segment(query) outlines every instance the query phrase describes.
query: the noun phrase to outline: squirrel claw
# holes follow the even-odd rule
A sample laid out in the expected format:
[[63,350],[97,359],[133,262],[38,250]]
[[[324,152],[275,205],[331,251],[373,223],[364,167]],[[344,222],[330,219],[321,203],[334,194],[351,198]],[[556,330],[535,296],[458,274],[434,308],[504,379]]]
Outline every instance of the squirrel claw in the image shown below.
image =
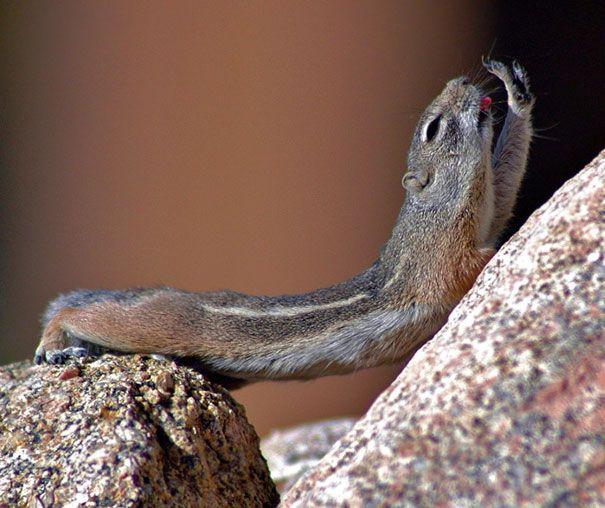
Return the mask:
[[494,73],[498,71],[496,70],[501,70],[504,66],[504,64],[500,62],[493,60],[489,58],[482,57],[482,64],[487,71],[491,73]]
[[36,350],[33,361],[35,365],[40,365],[44,363],[45,361],[45,356],[43,352],[41,353],[37,351]]
[[529,91],[529,81],[525,70],[517,61],[513,61],[512,65],[513,77],[513,83],[515,87],[516,96],[515,97],[518,102],[523,103],[528,103],[532,101],[532,97]]
[[33,360],[34,364],[39,365],[46,363],[53,365],[58,365],[65,364],[70,359],[79,359],[91,357],[91,352],[85,347],[71,346],[67,348],[47,351],[38,347]]
[[46,362],[52,365],[57,365],[64,364],[67,358],[63,351],[65,350],[52,350],[54,351],[49,351],[45,353],[45,358]]
[[66,363],[69,359],[78,359],[85,358],[90,356],[88,350],[83,347],[76,347],[72,346],[64,349],[60,350],[49,351],[45,353],[46,362],[53,365],[62,364]]

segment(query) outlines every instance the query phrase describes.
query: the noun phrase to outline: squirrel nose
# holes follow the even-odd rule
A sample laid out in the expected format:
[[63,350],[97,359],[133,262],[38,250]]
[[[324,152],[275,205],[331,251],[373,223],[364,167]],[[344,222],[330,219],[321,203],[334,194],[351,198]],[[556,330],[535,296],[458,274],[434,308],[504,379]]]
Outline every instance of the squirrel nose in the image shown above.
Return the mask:
[[464,76],[462,78],[461,76],[461,81],[460,81],[462,85],[466,85],[470,84],[470,79],[468,77]]

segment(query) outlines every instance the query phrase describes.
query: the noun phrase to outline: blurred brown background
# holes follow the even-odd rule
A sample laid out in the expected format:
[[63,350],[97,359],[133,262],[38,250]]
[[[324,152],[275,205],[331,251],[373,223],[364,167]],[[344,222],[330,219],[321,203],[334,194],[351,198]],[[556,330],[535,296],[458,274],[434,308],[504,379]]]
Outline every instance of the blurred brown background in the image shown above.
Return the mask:
[[[400,181],[410,134],[418,115],[449,77],[478,70],[481,54],[513,55],[526,64],[538,96],[537,124],[553,139],[537,140],[515,227],[602,146],[605,111],[599,100],[603,77],[603,25],[597,3],[572,3],[545,8],[540,3],[461,1],[439,3],[386,1],[145,2],[1,4],[2,104],[1,172],[0,361],[4,363],[31,356],[38,338],[38,316],[48,300],[60,292],[82,287],[121,287],[164,284],[195,290],[228,288],[256,294],[296,293],[335,283],[370,265],[391,229],[403,196]],[[272,427],[337,415],[361,413],[399,370],[395,367],[303,383],[262,383],[234,393],[262,435]]]

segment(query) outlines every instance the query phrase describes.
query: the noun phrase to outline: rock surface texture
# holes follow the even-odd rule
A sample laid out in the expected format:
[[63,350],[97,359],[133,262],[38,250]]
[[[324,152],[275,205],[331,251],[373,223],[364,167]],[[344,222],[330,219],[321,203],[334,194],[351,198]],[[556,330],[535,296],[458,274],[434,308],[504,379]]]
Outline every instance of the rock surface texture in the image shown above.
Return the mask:
[[329,453],[285,494],[283,506],[605,506],[605,152],[555,194],[494,257],[469,293],[451,315],[445,327],[417,353],[390,388],[383,393],[360,422]]
[[274,431],[261,441],[261,450],[267,461],[272,478],[281,492],[288,490],[298,478],[322,459],[335,443],[351,429],[357,420],[352,418],[341,418],[339,419],[329,420],[298,426],[288,429]]
[[252,427],[247,423],[243,409],[223,389],[209,383],[192,371],[168,361],[157,361],[136,355],[129,357],[106,356],[92,363],[62,367],[38,366],[22,363],[0,368],[0,506],[228,506],[276,506],[278,496],[260,452],[258,438]]

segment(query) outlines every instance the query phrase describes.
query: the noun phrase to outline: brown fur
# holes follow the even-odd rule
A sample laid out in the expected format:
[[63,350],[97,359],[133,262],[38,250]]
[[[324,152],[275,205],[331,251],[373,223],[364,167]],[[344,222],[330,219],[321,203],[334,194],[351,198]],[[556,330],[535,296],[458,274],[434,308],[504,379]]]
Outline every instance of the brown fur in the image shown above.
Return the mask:
[[[91,345],[123,352],[158,353],[180,358],[232,386],[259,379],[303,379],[405,360],[443,324],[451,310],[467,291],[495,251],[490,243],[497,236],[510,214],[511,195],[502,199],[502,193],[517,192],[520,178],[492,177],[491,120],[479,111],[481,91],[462,78],[451,81],[422,115],[413,140],[404,184],[409,190],[394,229],[376,262],[365,271],[340,284],[300,295],[269,297],[250,296],[230,291],[197,293],[168,288],[135,289],[124,291],[79,291],[63,296],[51,303],[44,317],[44,329],[35,360],[61,362],[68,354],[92,352]],[[515,146],[526,147],[518,157],[506,139],[499,139],[507,167],[523,173],[529,143],[531,102],[521,106],[515,103],[518,89],[525,84],[525,75],[516,74],[517,83],[498,66],[498,75],[506,84],[515,120],[506,136],[512,136]],[[506,182],[505,188],[498,188],[499,181]]]

